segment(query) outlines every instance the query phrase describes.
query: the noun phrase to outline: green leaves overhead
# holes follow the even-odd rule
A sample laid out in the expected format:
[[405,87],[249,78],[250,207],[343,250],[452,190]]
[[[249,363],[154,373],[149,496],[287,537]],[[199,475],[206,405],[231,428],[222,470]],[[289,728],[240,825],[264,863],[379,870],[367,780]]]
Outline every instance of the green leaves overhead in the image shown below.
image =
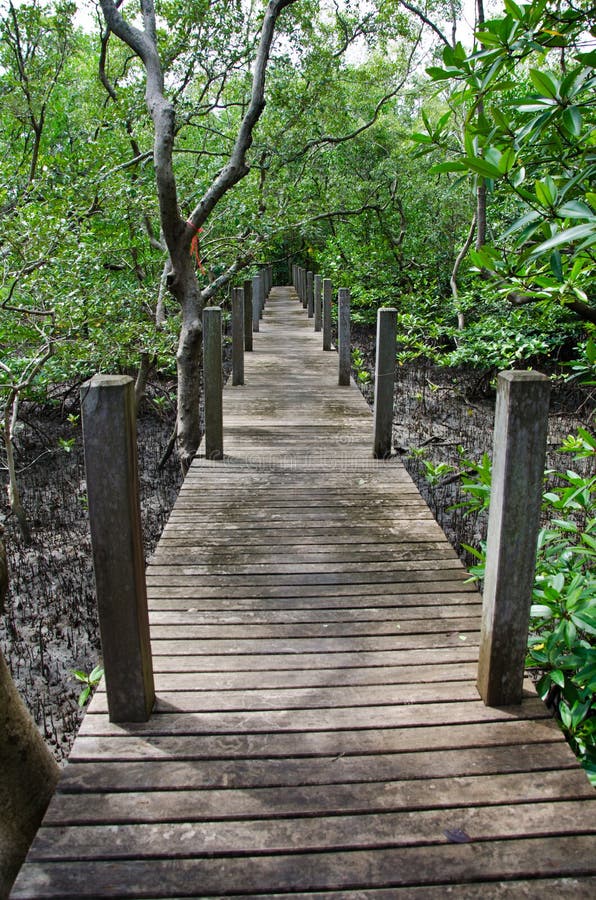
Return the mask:
[[[473,181],[484,180],[493,204],[509,204],[510,221],[495,239],[491,268],[483,261],[484,270],[495,273],[505,291],[532,295],[538,290],[542,298],[573,305],[577,299],[587,301],[581,312],[596,321],[596,303],[589,287],[596,266],[590,252],[596,241],[596,208],[592,187],[596,173],[594,138],[596,123],[594,52],[577,52],[590,25],[586,11],[541,0],[522,5],[506,0],[504,16],[487,20],[476,34],[476,45],[469,55],[447,48],[443,53],[444,68],[434,67],[427,70],[449,106],[463,116],[463,130],[435,136],[429,128],[423,140],[426,155],[443,151],[449,158],[437,161],[431,171],[436,174],[467,172]],[[509,253],[512,237],[517,254]]]

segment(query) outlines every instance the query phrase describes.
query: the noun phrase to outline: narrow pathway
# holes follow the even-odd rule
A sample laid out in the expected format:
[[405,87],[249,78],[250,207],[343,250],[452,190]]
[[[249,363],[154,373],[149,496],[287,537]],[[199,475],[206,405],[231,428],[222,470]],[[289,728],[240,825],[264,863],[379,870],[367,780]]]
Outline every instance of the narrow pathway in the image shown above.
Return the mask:
[[321,352],[321,341],[290,288],[273,288],[253,353],[245,357],[246,386],[225,389],[225,461],[195,460],[147,573],[158,702],[150,723],[126,726],[109,724],[104,692],[93,700],[48,813],[13,892],[13,897],[193,897],[208,896],[356,898],[575,898],[596,896],[596,795],[530,685],[521,708],[487,709],[478,698],[475,682],[481,600],[400,462],[371,460],[372,424],[368,407],[355,385],[337,387],[337,354]]

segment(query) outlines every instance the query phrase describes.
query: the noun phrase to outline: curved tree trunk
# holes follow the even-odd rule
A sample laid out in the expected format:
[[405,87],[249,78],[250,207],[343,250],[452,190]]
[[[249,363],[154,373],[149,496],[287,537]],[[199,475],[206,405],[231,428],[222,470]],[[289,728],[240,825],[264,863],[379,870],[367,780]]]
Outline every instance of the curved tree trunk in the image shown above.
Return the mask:
[[7,896],[44,814],[58,779],[59,769],[18,693],[3,655],[0,650],[0,776],[0,896]]

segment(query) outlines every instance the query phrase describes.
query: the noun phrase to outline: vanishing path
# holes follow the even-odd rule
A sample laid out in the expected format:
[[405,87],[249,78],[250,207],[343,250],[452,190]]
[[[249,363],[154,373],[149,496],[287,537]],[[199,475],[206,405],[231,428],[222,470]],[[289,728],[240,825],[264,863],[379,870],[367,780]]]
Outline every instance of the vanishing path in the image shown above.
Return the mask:
[[356,386],[337,387],[337,354],[326,352],[291,288],[273,288],[253,351],[245,356],[246,386],[226,388],[224,405],[225,461],[195,460],[147,573],[158,702],[147,724],[120,726],[108,722],[105,693],[95,695],[57,791],[13,893],[13,897],[185,897],[237,895],[258,897],[383,898],[595,897],[596,893],[596,795],[530,685],[521,708],[489,709],[479,700],[475,686],[481,600],[400,462],[371,460],[372,417]]

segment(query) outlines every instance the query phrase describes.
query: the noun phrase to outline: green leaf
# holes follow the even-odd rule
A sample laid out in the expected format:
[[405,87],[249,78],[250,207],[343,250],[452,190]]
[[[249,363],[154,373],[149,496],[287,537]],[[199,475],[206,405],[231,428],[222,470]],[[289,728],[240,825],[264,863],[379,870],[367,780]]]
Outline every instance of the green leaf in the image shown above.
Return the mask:
[[593,222],[580,225],[559,232],[533,249],[530,257],[535,258],[545,252],[559,246],[576,242],[579,240],[587,237],[592,238],[592,242],[596,240],[596,217]]
[[553,682],[562,688],[565,686],[565,678],[564,673],[560,670],[554,670],[548,673],[552,682]]
[[561,255],[559,250],[554,250],[550,257],[550,267],[557,280],[561,283],[564,281],[563,274]]
[[411,139],[416,142],[421,143],[432,144],[433,140],[431,136],[427,134],[419,133],[414,133],[411,135]]
[[567,133],[575,137],[581,135],[582,119],[579,109],[575,106],[564,109],[561,120],[563,127]]
[[558,81],[550,74],[537,69],[530,69],[529,74],[531,80],[539,95],[553,99],[557,98],[560,86]]
[[504,5],[507,12],[512,18],[518,21],[523,21],[524,14],[520,8],[513,0],[504,0]]
[[453,77],[457,70],[448,71],[437,67],[429,67],[425,70],[433,80],[447,80]]
[[501,173],[496,165],[490,163],[479,157],[466,157],[464,161],[467,168],[476,173],[484,177],[497,179],[501,177]]
[[502,154],[498,164],[499,171],[503,174],[508,174],[515,164],[517,156],[516,152],[512,147],[508,147]]
[[535,187],[536,196],[539,202],[543,207],[548,208],[552,207],[556,201],[558,194],[557,188],[551,176],[546,176],[545,178],[536,182]]
[[557,208],[557,215],[568,218],[590,218],[594,215],[590,207],[581,201],[577,200],[573,200],[565,203]]
[[456,161],[447,162],[436,164],[429,169],[429,174],[438,174],[448,172],[456,172],[467,171],[466,166],[462,162]]

